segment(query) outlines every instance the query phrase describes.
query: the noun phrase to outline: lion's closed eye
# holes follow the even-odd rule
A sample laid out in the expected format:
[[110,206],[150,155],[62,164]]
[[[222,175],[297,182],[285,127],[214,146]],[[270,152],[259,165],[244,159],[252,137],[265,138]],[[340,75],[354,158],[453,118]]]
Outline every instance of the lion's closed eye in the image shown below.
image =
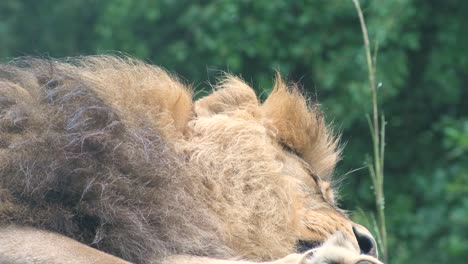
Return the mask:
[[316,173],[314,171],[310,164],[303,159],[300,154],[287,144],[285,143],[280,143],[281,147],[287,152],[291,154],[297,158],[300,162],[302,166],[307,173],[313,181],[318,191],[327,202],[334,206],[336,205],[336,202],[334,193],[330,182],[322,180],[320,176]]

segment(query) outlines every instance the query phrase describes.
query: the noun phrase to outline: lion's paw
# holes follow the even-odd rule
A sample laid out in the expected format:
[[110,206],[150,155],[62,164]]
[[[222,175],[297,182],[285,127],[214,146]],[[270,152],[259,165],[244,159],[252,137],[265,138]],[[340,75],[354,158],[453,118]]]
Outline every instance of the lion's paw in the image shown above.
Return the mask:
[[292,254],[274,262],[271,264],[324,264],[328,263],[345,264],[384,264],[377,259],[368,255],[362,255],[358,247],[346,239],[342,233],[338,232],[325,242],[319,247],[309,250],[302,254]]
[[293,253],[295,254],[291,254],[283,258],[273,262],[270,264],[299,264],[306,256],[305,254],[301,254]]
[[342,251],[339,253],[335,251],[332,255],[324,255],[325,252],[320,252],[320,248],[316,249],[310,250],[302,254],[291,254],[283,258],[270,263],[273,264],[324,264],[328,263],[345,264],[383,264],[378,260],[372,257],[365,255],[354,254],[350,255],[347,251],[344,255]]

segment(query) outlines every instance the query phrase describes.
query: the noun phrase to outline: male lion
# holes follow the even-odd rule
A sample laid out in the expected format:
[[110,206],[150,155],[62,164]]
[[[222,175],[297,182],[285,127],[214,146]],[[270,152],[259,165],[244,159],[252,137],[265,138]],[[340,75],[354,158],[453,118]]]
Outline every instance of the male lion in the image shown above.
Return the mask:
[[127,263],[249,263],[255,261],[274,263],[380,263],[370,255],[376,256],[375,241],[366,229],[354,223],[337,207],[330,182],[332,172],[338,159],[337,140],[326,125],[317,105],[307,104],[296,88],[287,86],[278,75],[272,94],[261,105],[253,90],[240,79],[227,75],[212,94],[192,103],[190,89],[161,69],[133,59],[100,56],[61,60],[20,59],[0,67],[0,263]]

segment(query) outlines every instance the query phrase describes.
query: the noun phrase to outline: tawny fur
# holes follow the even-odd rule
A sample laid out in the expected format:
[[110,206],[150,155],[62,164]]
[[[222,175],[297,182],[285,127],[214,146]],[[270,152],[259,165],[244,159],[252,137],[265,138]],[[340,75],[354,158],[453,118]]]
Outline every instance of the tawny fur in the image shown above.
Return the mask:
[[327,190],[331,174],[338,159],[337,143],[316,105],[309,105],[296,89],[289,87],[278,76],[273,92],[264,104],[260,104],[252,89],[240,79],[228,75],[212,95],[192,103],[190,88],[159,68],[131,59],[100,56],[59,61],[30,59],[21,59],[0,67],[0,225],[12,224],[36,227],[57,232],[129,261],[141,263],[175,254],[187,254],[222,258],[275,259],[293,252],[297,239],[324,240],[339,230],[352,236],[351,221],[337,209]]
[[274,126],[278,131],[278,140],[293,149],[303,157],[313,168],[314,172],[325,178],[330,179],[331,174],[339,158],[339,152],[337,151],[338,139],[334,137],[330,130],[324,123],[323,116],[317,104],[310,105],[294,86],[288,88],[279,75],[277,75],[276,83],[272,92],[262,107],[262,110],[266,116],[271,118]]

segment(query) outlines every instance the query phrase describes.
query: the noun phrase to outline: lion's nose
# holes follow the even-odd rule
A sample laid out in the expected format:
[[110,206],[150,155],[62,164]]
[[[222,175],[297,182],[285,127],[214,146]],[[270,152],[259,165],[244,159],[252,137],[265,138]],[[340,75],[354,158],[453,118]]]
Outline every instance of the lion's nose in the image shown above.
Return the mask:
[[354,223],[353,228],[353,232],[357,240],[361,253],[362,254],[364,254],[372,256],[377,257],[378,253],[377,252],[377,248],[375,240],[371,234],[367,229],[360,225]]

